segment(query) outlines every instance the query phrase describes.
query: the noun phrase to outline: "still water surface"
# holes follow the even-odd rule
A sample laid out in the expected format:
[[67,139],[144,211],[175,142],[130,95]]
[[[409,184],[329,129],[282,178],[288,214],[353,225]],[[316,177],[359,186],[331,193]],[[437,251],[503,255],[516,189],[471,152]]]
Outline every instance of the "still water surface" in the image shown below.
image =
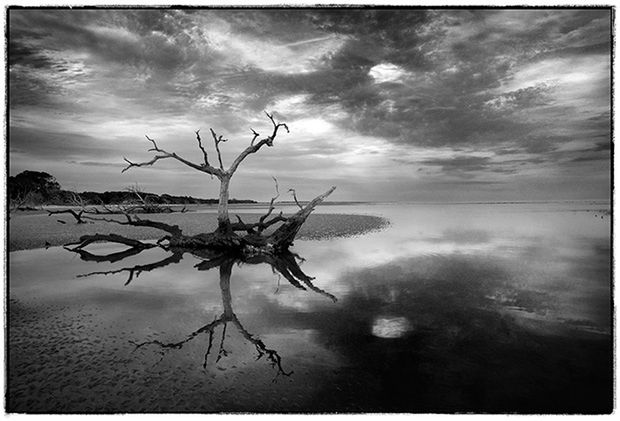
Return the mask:
[[[612,383],[611,257],[609,203],[570,203],[429,205],[389,204],[321,207],[319,212],[382,215],[391,221],[389,228],[357,237],[295,242],[294,251],[305,259],[300,268],[313,278],[314,290],[294,287],[269,264],[235,264],[227,275],[225,269],[196,270],[201,259],[186,253],[180,262],[134,276],[127,286],[128,272],[80,277],[76,275],[153,263],[168,256],[157,248],[115,263],[86,262],[63,248],[10,252],[8,390],[8,410],[20,412],[346,412],[435,412],[602,413],[611,411]],[[99,253],[110,253],[110,246],[88,247]]]

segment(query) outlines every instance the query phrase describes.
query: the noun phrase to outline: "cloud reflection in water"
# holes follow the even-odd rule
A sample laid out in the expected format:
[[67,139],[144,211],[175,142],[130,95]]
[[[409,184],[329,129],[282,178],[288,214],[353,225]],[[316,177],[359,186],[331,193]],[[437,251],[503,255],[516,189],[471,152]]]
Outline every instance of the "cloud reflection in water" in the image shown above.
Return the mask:
[[406,334],[411,328],[409,321],[404,317],[377,317],[374,321],[372,327],[372,334],[377,337],[390,339],[391,338],[399,338]]

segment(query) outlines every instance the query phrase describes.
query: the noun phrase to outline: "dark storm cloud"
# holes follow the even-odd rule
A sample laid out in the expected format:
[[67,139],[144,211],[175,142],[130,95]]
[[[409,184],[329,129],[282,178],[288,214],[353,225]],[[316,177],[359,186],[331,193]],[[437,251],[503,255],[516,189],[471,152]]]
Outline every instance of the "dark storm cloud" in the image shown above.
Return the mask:
[[420,164],[432,166],[440,166],[442,170],[447,172],[458,171],[478,171],[486,169],[489,165],[490,158],[486,157],[465,156],[461,157],[457,157],[448,159],[431,159],[422,161]]
[[76,164],[85,166],[100,167],[109,167],[122,169],[122,168],[126,167],[126,164],[118,163],[110,163],[95,161],[81,161],[69,160],[71,161],[66,161],[71,164]]
[[609,143],[603,142],[598,144],[594,147],[581,150],[571,151],[565,152],[561,154],[563,159],[567,159],[571,162],[578,162],[601,161],[610,161],[611,155],[611,144]]
[[[513,79],[518,67],[556,57],[570,58],[595,55],[609,50],[609,11],[550,10],[546,11],[423,12],[405,11],[395,13],[375,12],[310,14],[310,21],[323,30],[348,36],[343,47],[327,59],[323,69],[309,74],[277,75],[252,69],[243,77],[231,79],[258,93],[251,103],[253,109],[260,110],[272,95],[309,93],[309,100],[320,106],[338,104],[348,111],[350,117],[340,122],[343,127],[403,144],[463,147],[479,145],[487,147],[510,144],[510,148],[502,147],[503,153],[546,153],[555,150],[558,145],[576,138],[609,133],[609,121],[598,124],[599,133],[592,133],[587,120],[571,114],[576,104],[555,100],[557,86],[534,80],[532,85],[494,93],[505,83]],[[400,73],[392,80],[371,77],[372,69],[383,64],[395,65]],[[566,131],[561,117],[570,120],[574,131],[573,136],[555,134]],[[546,114],[549,120],[540,124]]]
[[[198,45],[187,31],[200,32],[199,23],[192,19],[201,12],[163,11],[31,11],[10,16],[16,45],[23,45],[13,60],[23,64],[52,67],[54,63],[42,53],[20,43],[21,27],[30,38],[33,32],[52,43],[47,47],[85,51],[111,71],[115,71],[114,63],[126,65],[136,73],[142,71],[153,84],[160,84],[155,90],[192,99],[215,88],[243,88],[253,93],[246,103],[254,109],[262,109],[275,95],[311,93],[310,100],[322,104],[334,102],[344,106],[352,115],[345,125],[365,133],[383,136],[400,142],[433,145],[488,141],[488,136],[513,132],[516,126],[528,131],[528,122],[506,117],[507,110],[521,110],[547,104],[549,87],[541,84],[493,96],[486,91],[498,87],[518,61],[525,61],[560,51],[574,44],[582,48],[609,45],[604,24],[592,25],[604,18],[608,11],[500,11],[348,10],[229,11],[211,11],[212,15],[228,21],[233,31],[250,36],[294,43],[301,36],[339,34],[347,39],[341,49],[323,59],[325,64],[315,72],[296,74],[277,74],[251,65],[220,69],[214,63],[222,59],[222,54],[208,48],[209,43]],[[392,83],[378,83],[368,74],[372,68],[383,63],[392,64],[411,74]],[[192,73],[180,83],[174,76],[178,71],[192,69]],[[210,72],[219,78],[199,78],[196,73]],[[501,25],[518,19],[518,25]],[[493,113],[488,110],[492,104],[498,105]],[[384,101],[394,101],[387,108]]]
[[[497,176],[512,175],[537,166],[545,172],[567,163],[605,159],[610,137],[610,9],[388,9],[340,9],[177,10],[167,9],[98,9],[94,10],[42,9],[10,9],[8,23],[9,102],[11,117],[10,150],[37,157],[71,155],[72,166],[98,162],[95,153],[114,153],[120,138],[158,130],[170,134],[162,141],[185,149],[187,134],[207,123],[230,135],[257,125],[257,115],[270,108],[280,118],[307,132],[308,141],[290,149],[317,158],[317,166],[333,165],[332,175],[336,178],[338,164],[375,165],[388,172],[395,156],[433,171],[437,177],[497,182]],[[289,152],[277,150],[272,159],[284,158]],[[418,157],[419,148],[434,152]],[[317,121],[300,124],[304,118]],[[35,120],[39,131],[31,131]]]
[[[165,70],[172,69],[182,64],[185,51],[182,41],[184,37],[179,33],[177,25],[166,25],[169,16],[169,12],[147,11],[123,13],[119,11],[107,10],[53,10],[49,11],[27,10],[11,12],[10,19],[13,38],[21,38],[34,39],[37,44],[53,50],[77,50],[92,54],[96,58],[116,62],[137,64],[141,62],[148,63]],[[166,45],[166,33],[157,30],[166,30],[174,36],[178,46]]]
[[597,142],[595,147],[590,150],[597,152],[604,151],[610,151],[611,149],[611,143],[609,142]]
[[[37,10],[11,11],[9,18],[13,49],[9,51],[11,58],[12,96],[18,106],[23,102],[21,98],[28,97],[27,103],[45,102],[52,86],[59,94],[64,78],[75,78],[83,75],[78,71],[71,71],[71,61],[89,69],[88,80],[95,90],[103,90],[116,96],[166,111],[187,109],[189,100],[195,97],[195,91],[208,86],[208,82],[197,82],[195,77],[187,77],[182,73],[199,63],[203,71],[209,71],[209,59],[218,57],[204,45],[197,45],[187,31],[192,27],[183,14],[175,11],[61,10],[43,11]],[[143,84],[139,87],[135,80],[143,80]]]
[[589,156],[582,156],[575,158],[571,159],[571,162],[585,162],[596,161],[605,159],[606,160],[610,158],[607,156],[599,156],[591,155]]
[[511,174],[517,171],[512,164],[519,164],[526,161],[511,161],[493,162],[490,157],[468,156],[458,156],[453,158],[441,159],[429,159],[418,162],[419,164],[431,167],[438,167],[443,174],[450,176],[473,177],[474,173],[487,172],[505,174]]
[[[581,25],[588,25],[594,20],[605,16],[606,12],[585,13],[577,19],[564,16],[550,17],[539,24],[535,20],[528,22],[520,21],[518,28],[501,29],[519,11],[505,11],[497,13],[487,11],[479,13],[458,12],[451,16],[449,12],[439,19],[449,18],[448,23],[434,30],[431,23],[428,36],[430,45],[413,40],[430,57],[424,64],[428,71],[423,75],[425,87],[415,86],[415,80],[422,77],[414,72],[419,66],[419,62],[401,63],[404,71],[412,71],[413,82],[399,80],[400,84],[387,88],[376,83],[368,87],[367,97],[371,102],[354,101],[375,106],[354,108],[356,126],[363,131],[388,137],[405,142],[422,142],[428,145],[437,145],[463,143],[488,143],[490,139],[514,139],[514,133],[525,134],[536,126],[525,116],[514,116],[514,112],[522,112],[549,104],[551,87],[541,84],[495,95],[489,92],[511,77],[515,65],[544,58],[546,54],[555,53],[565,46],[556,44],[575,42],[582,46],[592,45],[589,41],[578,36]],[[591,40],[599,45],[609,27],[601,24]],[[461,30],[459,38],[442,35],[450,25]],[[377,106],[378,98],[395,100],[390,110]],[[495,15],[502,15],[498,25],[489,27],[488,22]],[[527,14],[536,19],[536,13],[531,11]],[[494,103],[500,105],[494,109],[488,106]],[[570,40],[565,34],[576,33]],[[356,86],[356,92],[364,91]],[[407,29],[397,26],[402,32]],[[348,91],[340,95],[346,97]]]
[[54,160],[65,158],[91,156],[106,157],[117,156],[116,148],[109,144],[103,144],[96,138],[92,136],[67,132],[52,132],[35,128],[26,128],[16,127],[9,130],[9,139],[8,146],[11,153],[25,153],[35,158],[47,158]]
[[432,185],[456,186],[460,186],[465,187],[470,186],[490,186],[507,184],[506,182],[498,181],[491,181],[469,180],[452,180],[448,181],[441,181],[433,182]]
[[55,61],[44,55],[35,47],[29,45],[21,41],[15,40],[11,40],[8,44],[8,64],[11,66],[19,64],[36,68],[52,68],[56,65]]
[[[272,80],[272,87],[313,94],[311,99],[320,104],[337,103],[345,107],[351,115],[344,125],[360,132],[387,138],[395,142],[430,146],[459,145],[490,145],[504,142],[513,143],[516,152],[541,153],[555,149],[556,132],[562,131],[561,124],[551,125],[541,134],[539,116],[565,116],[577,124],[571,112],[575,104],[558,102],[554,98],[555,86],[534,80],[533,85],[503,92],[492,92],[513,78],[519,66],[556,57],[568,58],[590,56],[609,51],[609,11],[580,10],[514,11],[487,11],[467,11],[423,13],[405,11],[391,14],[391,20],[379,13],[368,24],[364,23],[373,12],[339,15],[340,19],[319,26],[324,29],[344,33],[351,37],[342,49],[330,58],[328,69],[305,80],[305,75],[291,83],[286,80]],[[374,80],[369,74],[370,69],[383,63],[398,66],[401,75],[390,81]],[[386,26],[383,31],[376,31],[376,22],[383,22]],[[609,122],[600,125],[601,130],[609,132]],[[334,90],[334,80],[341,82]]]

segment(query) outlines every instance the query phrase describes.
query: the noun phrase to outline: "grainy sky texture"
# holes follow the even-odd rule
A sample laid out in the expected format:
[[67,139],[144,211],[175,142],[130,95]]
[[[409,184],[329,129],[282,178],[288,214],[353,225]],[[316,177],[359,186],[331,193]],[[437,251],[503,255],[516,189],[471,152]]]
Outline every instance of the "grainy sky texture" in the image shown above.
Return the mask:
[[295,187],[301,200],[310,198],[334,185],[339,186],[332,200],[453,201],[577,199],[609,198],[611,157],[610,62],[611,12],[607,9],[431,9],[379,10],[321,9],[231,10],[168,9],[10,10],[8,19],[9,125],[9,163],[11,176],[27,169],[51,172],[66,190],[117,190],[138,183],[144,191],[217,197],[218,181],[169,159],[149,168],[135,168],[122,174],[123,157],[146,162],[152,157],[144,134],[156,139],[160,147],[200,163],[201,157],[193,132],[200,128],[211,149],[210,126],[230,140],[222,146],[226,165],[251,141],[250,127],[265,135],[271,127],[262,110],[274,111],[278,120],[287,122],[292,132],[279,136],[273,148],[265,148],[245,161],[231,183],[231,197],[268,200],[274,191],[271,176],[277,176],[282,190]]

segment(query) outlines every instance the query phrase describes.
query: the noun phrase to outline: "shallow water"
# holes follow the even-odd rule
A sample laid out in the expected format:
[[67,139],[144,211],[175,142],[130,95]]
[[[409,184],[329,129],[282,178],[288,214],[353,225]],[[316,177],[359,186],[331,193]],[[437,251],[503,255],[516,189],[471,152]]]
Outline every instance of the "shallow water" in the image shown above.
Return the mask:
[[[129,272],[81,277],[76,275],[120,269],[155,262],[168,256],[157,248],[115,263],[87,262],[61,248],[14,252],[9,255],[8,410],[14,412],[426,412],[606,413],[612,409],[611,249],[609,203],[568,202],[516,204],[413,205],[391,204],[322,207],[327,213],[361,213],[385,216],[392,222],[387,229],[357,237],[295,242],[294,251],[305,259],[300,268],[313,278],[317,291],[297,289],[268,264],[235,265],[228,280],[222,267],[200,272],[195,266],[201,259],[186,253],[179,262],[129,278]],[[88,247],[99,253],[110,253],[110,246]]]

